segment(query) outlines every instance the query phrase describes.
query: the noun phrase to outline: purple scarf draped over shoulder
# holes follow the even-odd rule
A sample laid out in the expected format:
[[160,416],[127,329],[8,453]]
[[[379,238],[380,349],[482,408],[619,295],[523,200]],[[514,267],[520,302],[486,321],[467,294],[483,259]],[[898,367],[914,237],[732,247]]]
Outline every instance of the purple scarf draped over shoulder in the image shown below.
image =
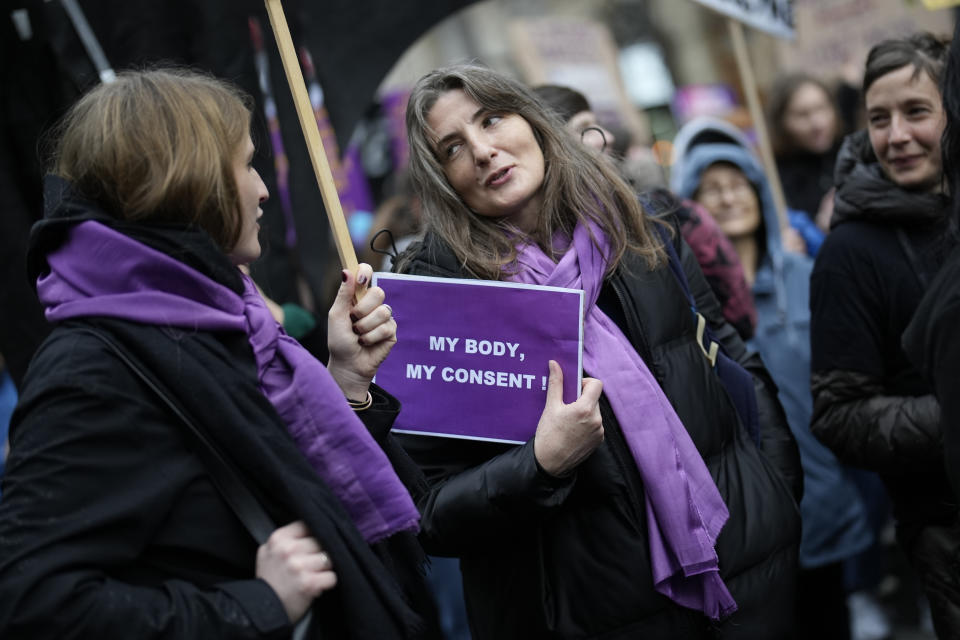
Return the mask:
[[193,331],[239,331],[246,334],[255,356],[261,392],[269,399],[307,460],[342,503],[365,539],[372,543],[403,530],[417,531],[419,516],[411,498],[387,458],[349,405],[327,369],[277,325],[251,279],[245,275],[243,296],[177,260],[97,222],[85,221],[72,228],[65,243],[47,257],[49,272],[38,278],[37,292],[51,323],[79,317],[102,316]]
[[654,377],[622,331],[596,304],[604,280],[609,244],[602,230],[592,222],[589,229],[581,223],[575,229],[572,241],[557,264],[533,243],[518,246],[519,272],[507,277],[516,282],[579,289],[585,291],[584,344],[583,362],[586,373],[602,381],[604,393],[608,398],[644,484],[649,546],[655,590],[682,606],[701,611],[712,619],[719,620],[735,611],[737,606],[719,574],[715,542],[729,514],[721,496],[692,440]]

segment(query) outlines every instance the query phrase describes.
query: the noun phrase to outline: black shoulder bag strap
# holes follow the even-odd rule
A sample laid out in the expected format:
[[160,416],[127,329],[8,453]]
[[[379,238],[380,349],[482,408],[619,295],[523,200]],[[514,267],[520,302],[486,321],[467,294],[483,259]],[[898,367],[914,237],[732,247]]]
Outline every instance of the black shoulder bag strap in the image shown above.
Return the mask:
[[727,354],[722,345],[715,337],[704,317],[698,310],[678,253],[673,245],[671,237],[665,229],[657,227],[659,233],[669,258],[669,266],[676,280],[681,287],[697,322],[697,340],[702,351],[730,397],[745,428],[754,444],[761,448],[761,443],[758,404],[752,376],[745,368]]
[[215,486],[258,544],[263,544],[276,528],[271,518],[243,482],[237,473],[213,443],[206,437],[192,420],[162,388],[156,380],[134,361],[133,357],[112,338],[103,332],[90,327],[86,327],[81,330],[94,336],[102,342],[142,381],[148,386],[181,422],[186,425],[196,445],[196,452],[203,462]]
[[[85,327],[80,330],[88,333],[103,342],[137,377],[146,384],[182,423],[186,425],[196,445],[195,451],[202,461],[214,485],[242,523],[259,545],[265,543],[276,527],[258,500],[249,490],[239,475],[214,444],[208,439],[191,419],[164,390],[161,386],[132,356],[107,334],[91,327]],[[297,640],[304,638],[313,614],[309,611],[295,626],[293,638]]]

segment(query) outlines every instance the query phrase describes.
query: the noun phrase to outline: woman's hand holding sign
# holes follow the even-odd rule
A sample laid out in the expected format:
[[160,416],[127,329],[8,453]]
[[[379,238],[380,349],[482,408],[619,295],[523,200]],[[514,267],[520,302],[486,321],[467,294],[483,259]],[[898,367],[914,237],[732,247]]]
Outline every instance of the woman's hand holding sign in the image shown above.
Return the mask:
[[328,346],[330,355],[327,368],[347,398],[358,400],[365,398],[371,381],[380,365],[390,352],[396,342],[397,325],[392,316],[392,310],[384,301],[385,295],[380,287],[370,287],[359,301],[354,300],[358,287],[370,283],[373,268],[366,264],[360,264],[355,276],[347,270],[343,270],[343,282],[328,315]]
[[562,397],[563,383],[563,373],[558,363],[552,359],[549,363],[550,374],[547,389],[547,400],[534,437],[534,455],[544,471],[554,476],[562,476],[571,472],[591,454],[603,441],[604,433],[599,406],[599,400],[602,390],[602,382],[592,378],[583,378],[581,396],[573,403],[565,404]]

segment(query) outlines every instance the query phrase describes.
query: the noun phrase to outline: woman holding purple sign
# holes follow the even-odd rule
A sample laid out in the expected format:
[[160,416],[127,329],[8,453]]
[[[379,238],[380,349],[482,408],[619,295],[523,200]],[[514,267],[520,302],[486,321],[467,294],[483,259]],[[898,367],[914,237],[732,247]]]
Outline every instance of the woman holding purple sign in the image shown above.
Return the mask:
[[561,123],[520,83],[478,66],[455,66],[428,73],[413,90],[407,112],[412,174],[423,203],[425,238],[400,256],[398,271],[422,275],[511,281],[581,289],[586,293],[583,363],[586,375],[580,399],[564,405],[560,391],[563,376],[577,375],[550,362],[546,405],[533,438],[521,446],[407,434],[401,441],[426,472],[431,489],[420,499],[422,540],[430,553],[460,557],[473,638],[788,638],[793,631],[801,478],[797,450],[767,371],[727,324],[688,247],[681,240],[675,221],[648,218],[632,191],[607,162],[566,134]]
[[46,180],[46,217],[33,228],[29,261],[39,297],[55,327],[30,364],[11,429],[11,451],[0,504],[0,636],[7,638],[107,638],[250,639],[289,638],[298,623],[298,638],[437,638],[432,606],[422,579],[423,554],[416,540],[418,514],[407,488],[423,479],[388,433],[399,406],[370,381],[396,340],[396,324],[379,288],[354,301],[357,284],[372,277],[368,264],[355,276],[347,272],[329,316],[329,367],[320,364],[277,325],[252,281],[238,269],[260,256],[259,221],[267,191],[252,163],[250,100],[230,84],[189,71],[155,70],[120,74],[115,82],[94,88],[73,107],[58,130],[52,175]]

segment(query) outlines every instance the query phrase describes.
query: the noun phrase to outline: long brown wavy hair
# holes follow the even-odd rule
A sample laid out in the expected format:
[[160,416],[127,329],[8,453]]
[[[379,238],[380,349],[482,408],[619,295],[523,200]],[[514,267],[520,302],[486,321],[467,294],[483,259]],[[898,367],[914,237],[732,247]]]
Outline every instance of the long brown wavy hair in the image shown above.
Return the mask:
[[[424,229],[437,235],[448,244],[464,267],[476,277],[493,280],[500,279],[504,270],[515,269],[516,245],[524,240],[536,243],[547,255],[554,255],[552,239],[557,231],[570,236],[578,222],[592,220],[604,231],[610,242],[608,274],[616,269],[626,252],[638,253],[651,269],[664,262],[666,254],[652,226],[655,222],[646,215],[635,194],[609,161],[570,138],[555,115],[542,104],[527,87],[498,72],[476,65],[457,65],[436,70],[423,77],[414,87],[407,106],[406,123],[410,148],[410,173],[422,203]],[[471,211],[447,180],[432,143],[434,136],[427,122],[428,114],[442,94],[459,88],[482,107],[496,113],[520,115],[530,125],[544,156],[543,206],[534,230],[527,234],[502,219],[481,216]]]
[[75,104],[52,133],[54,141],[51,172],[69,180],[80,194],[102,206],[107,213],[117,219],[195,224],[209,233],[222,251],[231,252],[240,237],[242,222],[233,165],[250,129],[252,100],[232,84],[195,71],[173,68],[122,72],[113,83],[98,85]]
[[785,125],[786,115],[791,102],[796,94],[803,86],[810,85],[815,86],[821,91],[833,113],[834,121],[834,129],[833,144],[837,143],[843,138],[842,121],[833,92],[822,80],[806,72],[793,72],[781,76],[776,79],[769,95],[767,110],[771,141],[775,153],[778,157],[799,150],[797,142],[787,130]]

